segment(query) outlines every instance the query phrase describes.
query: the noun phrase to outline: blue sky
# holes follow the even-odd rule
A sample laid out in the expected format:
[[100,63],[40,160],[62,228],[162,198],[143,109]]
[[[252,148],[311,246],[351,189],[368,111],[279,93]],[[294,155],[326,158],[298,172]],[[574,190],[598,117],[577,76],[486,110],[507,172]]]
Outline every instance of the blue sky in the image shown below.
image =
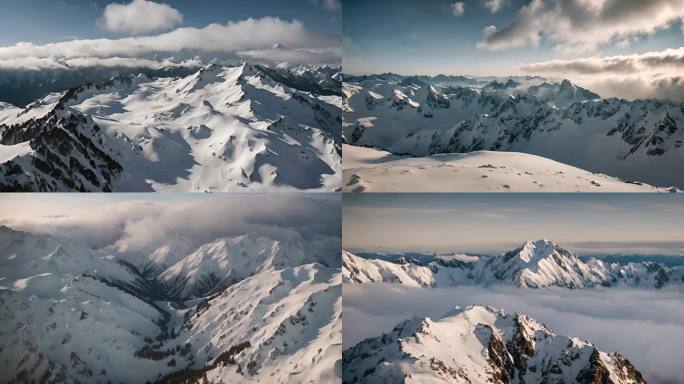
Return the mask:
[[392,194],[348,194],[343,197],[343,246],[349,249],[383,250],[456,251],[501,252],[512,249],[525,241],[545,238],[577,250],[606,253],[622,252],[645,253],[684,254],[684,198],[677,195],[639,194]]
[[[605,15],[581,22],[582,30],[592,31],[583,36],[581,44],[575,44],[571,31],[553,31],[556,19],[559,24],[568,20],[575,20],[569,11],[553,11],[555,0],[538,0],[548,6],[548,11],[538,11],[528,20],[518,15],[531,0],[499,0],[500,6],[495,13],[485,5],[486,0],[462,1],[463,14],[454,15],[452,5],[457,2],[446,0],[423,1],[413,0],[382,1],[378,0],[346,0],[343,7],[343,33],[345,38],[344,65],[346,73],[379,73],[389,71],[404,74],[439,74],[505,75],[525,73],[519,70],[520,64],[551,60],[659,51],[668,48],[679,48],[684,40],[678,15],[670,10],[650,9],[639,10],[637,5],[633,5],[634,12],[641,11],[641,18],[648,18],[650,13],[671,12],[672,19],[665,16],[641,28],[633,27],[629,33],[617,36],[588,50],[586,48],[602,38],[624,27],[634,15],[623,10],[606,9]],[[492,50],[477,46],[482,39],[485,28],[494,25],[500,30],[518,18],[517,34],[544,17],[548,25],[541,25],[541,35],[550,34],[541,38],[538,45],[528,44]],[[680,1],[672,0],[670,6],[684,6]],[[574,45],[572,50],[564,48],[569,39]],[[656,28],[654,33],[642,32],[651,27]],[[639,2],[635,0],[624,0],[623,4]],[[578,1],[567,1],[566,3],[582,3]],[[603,20],[613,20],[611,25]],[[667,0],[652,3],[668,3]],[[580,22],[574,21],[579,28]]]
[[[3,32],[0,36],[0,46],[9,45],[21,42],[45,43],[68,40],[75,38],[108,38],[118,36],[101,28],[98,23],[107,4],[127,1],[83,0],[46,1],[42,0],[3,0],[0,15],[0,23],[3,27]],[[262,1],[238,0],[225,1],[217,0],[166,0],[159,2],[167,4],[184,14],[182,26],[202,27],[212,23],[224,23],[230,20],[239,20],[251,17],[275,16],[288,20],[297,19],[309,28],[336,33],[341,31],[341,11],[324,6],[321,2],[302,0],[284,0]]]

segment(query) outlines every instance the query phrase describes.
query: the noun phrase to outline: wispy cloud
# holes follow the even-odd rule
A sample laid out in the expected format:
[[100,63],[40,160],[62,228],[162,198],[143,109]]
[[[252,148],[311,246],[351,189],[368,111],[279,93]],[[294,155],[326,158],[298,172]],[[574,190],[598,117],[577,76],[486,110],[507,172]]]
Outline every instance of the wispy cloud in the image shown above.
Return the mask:
[[465,4],[462,2],[455,2],[450,4],[450,8],[453,15],[456,16],[460,16],[464,14],[465,10]]
[[503,0],[484,0],[484,6],[489,9],[492,13],[495,13],[499,11],[503,5]]

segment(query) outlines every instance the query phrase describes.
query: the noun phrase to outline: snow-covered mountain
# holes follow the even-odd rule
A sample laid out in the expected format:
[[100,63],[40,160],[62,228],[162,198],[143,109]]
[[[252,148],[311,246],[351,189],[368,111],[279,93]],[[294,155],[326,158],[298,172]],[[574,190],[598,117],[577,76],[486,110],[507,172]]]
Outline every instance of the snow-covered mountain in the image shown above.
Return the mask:
[[[182,278],[167,279],[177,270],[177,264],[161,272],[140,267],[149,263],[143,259],[137,265],[118,256],[54,238],[0,227],[0,366],[3,372],[3,381],[20,382],[142,383],[147,382],[181,383],[208,382],[234,383],[253,382],[335,382],[340,378],[341,330],[341,278],[339,269],[303,258],[301,247],[294,244],[280,246],[277,241],[251,234],[218,240],[203,246],[178,264],[188,267]],[[197,281],[205,281],[208,291],[197,290]],[[231,281],[226,283],[219,274],[224,272]],[[212,247],[219,247],[210,257]],[[212,285],[212,276],[219,277]]]
[[[142,73],[149,77],[163,77],[186,76],[196,71],[202,67],[201,62],[194,60],[177,63],[168,61],[151,64],[150,60],[144,65],[133,66],[129,65],[118,65],[75,67],[64,63],[53,68],[26,68],[22,69],[16,68],[0,68],[0,100],[9,103],[23,107],[38,99],[42,98],[51,93],[58,92],[84,84],[105,82],[115,76],[121,76],[126,77]],[[109,60],[110,64],[115,64],[116,60]]]
[[592,257],[586,263],[573,253],[548,240],[528,241],[518,248],[499,256],[461,257],[435,257],[433,261],[422,266],[404,259],[396,262],[373,259],[365,259],[343,250],[343,274],[345,281],[354,283],[387,282],[429,287],[474,284],[488,285],[493,284],[505,284],[520,287],[538,288],[554,286],[569,288],[584,288],[600,286],[615,286],[622,285],[655,288],[661,288],[667,284],[684,284],[684,269],[680,266],[669,267],[658,263],[651,262],[607,263]]
[[392,331],[381,336],[364,340],[353,347],[343,351],[343,383],[468,383],[472,384],[503,383],[535,384],[540,383],[585,383],[637,384],[646,382],[641,373],[620,352],[610,353],[600,351],[591,343],[577,338],[558,335],[547,326],[523,314],[517,313],[510,315],[501,310],[480,306],[472,306],[462,309],[457,307],[439,319],[415,318],[400,322]]
[[251,191],[296,190],[330,191],[339,189],[341,174],[340,111],[341,97],[334,93],[339,72],[330,67],[310,68],[268,68],[257,65],[244,64],[236,67],[206,66],[187,76],[149,78],[143,74],[128,77],[118,76],[107,82],[79,86],[41,99],[22,108],[7,104],[0,105],[0,190],[9,191]]
[[261,272],[312,263],[318,263],[331,267],[340,264],[312,255],[298,243],[292,242],[285,243],[252,233],[238,237],[218,239],[210,243],[201,245],[199,248],[166,269],[159,275],[159,279],[172,287],[180,288],[179,292],[171,288],[175,296],[182,298],[201,296],[230,285],[245,278]]
[[461,153],[485,150],[521,152],[537,155],[589,171],[664,187],[671,186],[684,187],[684,177],[677,167],[684,159],[684,137],[684,105],[662,100],[641,100],[605,99],[566,80],[558,83],[512,81],[469,85],[455,85],[424,77],[417,81],[411,77],[394,75],[345,78],[343,88],[344,140],[351,145],[378,147],[399,155],[425,156],[444,153]]
[[423,157],[401,156],[377,149],[343,144],[343,170],[342,189],[346,192],[519,192],[678,192],[677,188],[654,187],[640,182],[626,182],[614,177],[590,172],[535,155],[517,152],[478,151],[469,153],[447,154],[439,154]]

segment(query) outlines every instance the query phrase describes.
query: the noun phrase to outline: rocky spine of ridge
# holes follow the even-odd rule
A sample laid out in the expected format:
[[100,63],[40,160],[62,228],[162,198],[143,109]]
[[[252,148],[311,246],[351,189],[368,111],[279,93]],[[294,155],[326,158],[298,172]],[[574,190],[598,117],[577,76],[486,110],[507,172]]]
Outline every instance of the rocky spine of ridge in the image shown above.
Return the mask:
[[348,384],[395,382],[467,383],[528,384],[544,382],[573,382],[587,384],[599,383],[612,384],[636,384],[645,383],[643,376],[633,364],[619,353],[602,353],[591,343],[555,334],[550,328],[523,314],[508,315],[501,310],[476,305],[463,309],[453,310],[440,319],[418,318],[407,320],[399,324],[390,332],[378,337],[366,339],[343,352],[343,383]]
[[111,155],[103,130],[89,117],[63,106],[63,99],[54,108],[42,117],[10,126],[0,126],[0,145],[14,145],[28,141],[33,152],[30,158],[15,159],[0,165],[0,191],[35,191],[46,192],[69,191],[91,192],[96,191],[109,192],[113,191],[113,181],[124,169]]

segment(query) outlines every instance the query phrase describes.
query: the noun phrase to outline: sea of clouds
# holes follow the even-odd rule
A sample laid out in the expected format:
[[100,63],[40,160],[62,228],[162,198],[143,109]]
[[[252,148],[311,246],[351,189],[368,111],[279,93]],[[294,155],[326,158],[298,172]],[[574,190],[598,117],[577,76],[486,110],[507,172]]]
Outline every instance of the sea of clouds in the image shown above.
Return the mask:
[[397,323],[413,316],[439,318],[454,306],[487,305],[503,309],[509,313],[519,312],[529,315],[553,329],[556,333],[588,340],[595,344],[600,350],[608,352],[620,351],[643,373],[649,383],[666,384],[681,382],[681,347],[684,343],[684,287],[657,290],[625,288],[604,288],[573,290],[560,288],[540,289],[524,289],[508,287],[475,287],[419,288],[393,284],[380,283],[376,284],[345,284],[343,291],[344,318],[343,327],[343,348],[349,348],[365,338],[377,336],[392,329]]

